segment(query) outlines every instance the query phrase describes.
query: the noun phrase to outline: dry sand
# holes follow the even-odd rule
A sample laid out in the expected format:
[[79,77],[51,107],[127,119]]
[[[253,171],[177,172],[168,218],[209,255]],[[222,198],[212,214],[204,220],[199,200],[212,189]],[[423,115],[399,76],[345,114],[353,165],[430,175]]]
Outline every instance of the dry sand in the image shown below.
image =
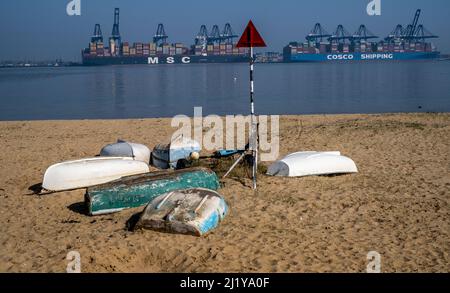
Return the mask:
[[66,255],[71,250],[80,251],[83,272],[364,272],[367,264],[366,254],[374,249],[382,255],[382,272],[450,272],[450,114],[401,114],[387,115],[288,116],[281,119],[281,154],[304,150],[339,150],[356,161],[360,174],[334,177],[284,178],[261,177],[259,194],[254,194],[250,188],[250,179],[229,178],[221,191],[232,209],[220,227],[203,238],[146,231],[128,232],[125,226],[126,221],[143,209],[134,209],[106,216],[90,217],[83,213],[83,190],[40,196],[30,195],[29,187],[40,182],[47,167],[55,162],[96,155],[103,145],[121,138],[152,146],[172,135],[169,119],[107,121],[0,122],[0,223],[0,272],[64,272],[67,264]]

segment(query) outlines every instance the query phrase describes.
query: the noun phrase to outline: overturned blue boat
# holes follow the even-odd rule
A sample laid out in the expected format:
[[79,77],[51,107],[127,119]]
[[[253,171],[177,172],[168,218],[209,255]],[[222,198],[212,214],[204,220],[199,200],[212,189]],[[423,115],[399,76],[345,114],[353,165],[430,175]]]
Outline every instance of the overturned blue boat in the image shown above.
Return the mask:
[[228,211],[228,207],[223,197],[215,191],[201,188],[173,191],[160,196],[156,198],[147,205],[134,229],[149,229],[159,231],[197,236],[201,236],[206,234],[217,227],[225,217]]

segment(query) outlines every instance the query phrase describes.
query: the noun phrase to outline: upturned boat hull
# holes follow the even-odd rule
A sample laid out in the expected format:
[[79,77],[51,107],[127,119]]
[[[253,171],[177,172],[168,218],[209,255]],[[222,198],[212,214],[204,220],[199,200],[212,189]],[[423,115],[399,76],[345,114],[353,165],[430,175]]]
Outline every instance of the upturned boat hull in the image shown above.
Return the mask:
[[104,147],[100,152],[100,156],[105,157],[130,157],[136,160],[144,162],[149,165],[151,152],[149,148],[145,145],[118,140],[118,143],[110,144]]
[[146,205],[155,198],[170,191],[194,188],[205,188],[213,190],[217,190],[220,186],[217,175],[213,171],[203,168],[194,168],[175,171],[164,171],[135,176],[125,177],[112,182],[87,189],[85,197],[85,202],[90,215],[97,215],[118,212],[125,209],[138,207]]
[[340,152],[298,152],[287,156],[281,160],[276,162],[269,167],[267,174],[273,176],[299,177],[310,176],[357,173],[358,171],[355,162],[347,157],[341,156]]
[[169,144],[161,144],[154,147],[152,154],[152,165],[160,169],[176,169],[180,160],[188,160],[190,156],[193,152],[199,153],[201,150],[200,144],[196,141],[182,137],[178,137]]
[[194,189],[182,190],[167,193],[156,198],[147,205],[134,229],[148,229],[165,232],[201,236],[216,228],[226,215],[228,211],[228,207],[223,197],[215,191],[199,188]]
[[124,176],[134,175],[149,172],[149,167],[145,162],[136,161],[131,158],[111,157],[98,157],[64,162],[50,166],[45,173],[43,181],[43,189],[50,191],[60,191],[84,188],[116,180]]

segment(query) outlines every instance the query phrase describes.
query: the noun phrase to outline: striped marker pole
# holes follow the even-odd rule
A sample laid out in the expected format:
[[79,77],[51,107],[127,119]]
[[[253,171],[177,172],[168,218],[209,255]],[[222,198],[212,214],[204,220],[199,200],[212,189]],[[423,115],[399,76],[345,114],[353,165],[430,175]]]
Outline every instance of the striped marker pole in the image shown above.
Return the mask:
[[253,47],[250,47],[250,92],[251,114],[251,133],[250,137],[251,141],[251,147],[253,159],[252,173],[253,185],[253,189],[257,190],[257,172],[258,150],[258,141],[257,124],[255,115],[254,98],[254,68]]
[[250,20],[245,30],[236,46],[238,48],[250,48],[250,92],[251,114],[251,124],[249,136],[249,148],[252,153],[253,164],[252,168],[253,182],[253,189],[256,190],[257,186],[258,146],[258,127],[257,120],[255,115],[254,98],[254,62],[253,47],[267,47],[263,39],[259,33],[251,20]]

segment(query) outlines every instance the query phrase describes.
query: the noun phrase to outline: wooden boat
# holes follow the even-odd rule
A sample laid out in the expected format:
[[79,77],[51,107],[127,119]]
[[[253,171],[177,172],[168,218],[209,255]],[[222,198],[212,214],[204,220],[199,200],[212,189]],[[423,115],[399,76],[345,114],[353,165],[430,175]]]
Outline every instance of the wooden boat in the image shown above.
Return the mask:
[[118,143],[110,144],[104,147],[100,152],[100,156],[107,157],[130,157],[136,160],[144,162],[148,164],[150,163],[150,159],[151,151],[147,146],[140,144],[128,142],[122,140],[118,140]]
[[149,229],[166,232],[201,236],[216,228],[226,215],[228,211],[228,207],[223,197],[215,191],[200,188],[192,189],[173,191],[160,196],[156,198],[147,205],[134,229]]
[[201,149],[200,144],[196,141],[181,136],[166,144],[160,144],[155,147],[152,152],[152,165],[160,169],[170,169],[168,168],[176,169],[178,164],[180,160],[189,160],[192,153],[199,153]]
[[192,188],[204,188],[216,190],[220,187],[217,175],[213,171],[203,168],[194,168],[175,171],[163,171],[141,175],[125,177],[115,181],[105,184],[88,188],[85,197],[85,202],[90,215],[96,215],[112,213],[120,211],[124,209],[138,207],[146,205],[155,198],[163,194],[171,191]]
[[59,163],[51,166],[46,170],[42,185],[45,190],[50,191],[60,191],[84,188],[104,183],[118,179],[125,176],[140,174],[149,172],[149,166],[143,162],[133,160],[132,158],[110,157],[96,157]]
[[269,167],[267,174],[273,176],[278,176],[297,177],[308,176],[327,175],[340,174],[357,173],[358,170],[354,161],[347,157],[342,156],[340,152],[297,152],[287,156],[281,160],[276,162]]

